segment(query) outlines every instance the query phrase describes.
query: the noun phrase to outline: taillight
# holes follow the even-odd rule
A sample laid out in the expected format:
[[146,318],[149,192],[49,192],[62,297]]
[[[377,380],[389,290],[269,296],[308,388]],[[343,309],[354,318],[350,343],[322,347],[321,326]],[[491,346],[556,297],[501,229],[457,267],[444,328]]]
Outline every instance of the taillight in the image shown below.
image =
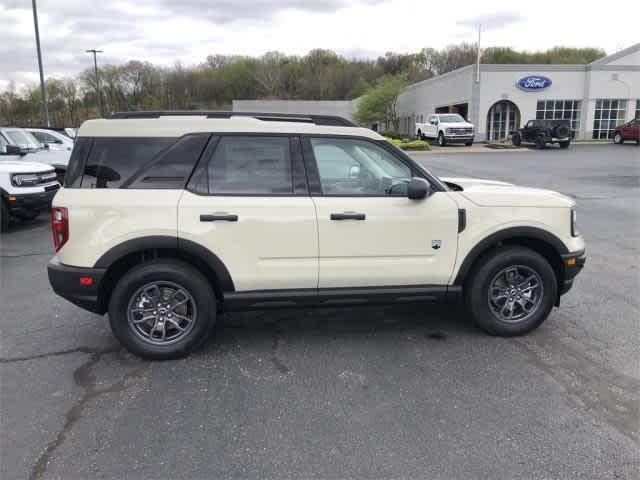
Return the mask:
[[68,210],[64,207],[57,207],[53,206],[51,209],[51,223],[54,247],[56,252],[66,243],[69,237],[69,227]]

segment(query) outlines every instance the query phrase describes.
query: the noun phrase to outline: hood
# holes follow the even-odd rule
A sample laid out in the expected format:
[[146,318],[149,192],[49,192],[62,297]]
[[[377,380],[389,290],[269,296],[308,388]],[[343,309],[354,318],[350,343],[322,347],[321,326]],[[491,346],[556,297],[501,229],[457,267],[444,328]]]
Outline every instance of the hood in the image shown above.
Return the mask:
[[17,160],[5,160],[0,158],[0,172],[19,173],[24,173],[45,172],[54,171],[54,169],[49,165],[41,163],[27,161]]
[[438,124],[442,127],[449,128],[474,128],[474,124],[467,122],[441,122]]
[[453,178],[443,177],[442,181],[454,184],[462,188],[460,194],[479,206],[512,207],[548,207],[569,208],[575,206],[575,200],[563,194],[550,190],[518,186],[505,182],[481,179],[465,178]]

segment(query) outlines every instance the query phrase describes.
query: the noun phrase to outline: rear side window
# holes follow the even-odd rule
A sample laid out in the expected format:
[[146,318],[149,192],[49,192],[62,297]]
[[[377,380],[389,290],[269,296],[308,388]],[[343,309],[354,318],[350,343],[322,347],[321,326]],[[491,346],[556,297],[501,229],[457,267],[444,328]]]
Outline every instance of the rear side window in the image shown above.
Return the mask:
[[290,141],[287,137],[251,136],[227,136],[221,138],[209,163],[208,169],[209,189],[211,194],[285,195],[293,193],[292,171],[290,147]]
[[174,143],[177,139],[171,138],[95,138],[84,167],[80,188],[118,188],[132,177],[143,166],[151,161],[154,157]]
[[211,135],[207,133],[185,135],[179,139],[169,148],[158,155],[147,164],[143,166],[126,182],[122,184],[121,188],[143,189],[180,189],[184,187],[195,165],[203,151],[210,136]]

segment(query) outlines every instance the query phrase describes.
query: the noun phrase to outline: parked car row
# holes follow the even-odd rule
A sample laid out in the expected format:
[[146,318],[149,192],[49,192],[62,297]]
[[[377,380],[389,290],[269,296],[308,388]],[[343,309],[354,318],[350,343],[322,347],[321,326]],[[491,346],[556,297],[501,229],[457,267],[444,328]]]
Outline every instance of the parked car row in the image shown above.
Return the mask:
[[12,219],[27,220],[32,219],[42,212],[49,210],[52,198],[63,182],[73,147],[73,139],[67,135],[57,131],[41,128],[33,128],[25,129],[13,127],[0,127],[0,232],[6,232]]
[[[473,145],[475,134],[475,126],[467,121],[460,115],[456,113],[436,114],[428,115],[427,122],[415,122],[414,132],[416,139],[437,141],[439,146],[456,143],[463,143],[468,146]],[[531,144],[540,150],[550,144],[557,144],[562,148],[568,148],[575,135],[575,131],[571,129],[570,121],[562,119],[552,120],[536,119],[527,121],[523,127],[509,132],[510,138],[514,146],[520,146],[524,144]],[[640,119],[635,119],[618,126],[612,132],[613,143],[621,144],[627,141],[633,141],[640,146]]]

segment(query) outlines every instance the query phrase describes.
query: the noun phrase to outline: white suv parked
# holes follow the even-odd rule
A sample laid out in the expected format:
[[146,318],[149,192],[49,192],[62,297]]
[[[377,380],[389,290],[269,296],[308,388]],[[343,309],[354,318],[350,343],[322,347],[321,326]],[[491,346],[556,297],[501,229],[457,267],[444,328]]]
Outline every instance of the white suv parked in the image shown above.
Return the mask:
[[520,335],[540,325],[570,286],[585,261],[584,242],[575,229],[575,201],[558,193],[497,182],[468,179],[440,180],[378,134],[337,117],[219,112],[134,112],[85,122],[79,130],[64,186],[55,197],[51,220],[57,256],[48,265],[50,282],[55,292],[87,310],[108,315],[114,333],[127,349],[145,358],[171,358],[186,354],[205,342],[220,312],[244,309],[323,306],[331,307],[381,303],[464,300],[477,324],[494,335]]
[[27,220],[35,218],[38,214],[49,209],[53,196],[60,186],[56,179],[56,172],[51,166],[39,163],[12,159],[18,156],[12,151],[18,147],[10,146],[0,150],[0,234],[8,230],[11,218],[23,219]]
[[418,139],[435,139],[440,146],[444,146],[448,143],[464,143],[468,146],[472,145],[474,140],[475,130],[474,125],[468,122],[460,115],[448,113],[449,114],[433,114],[428,116],[427,123],[422,123],[416,122],[415,127],[415,134]]

